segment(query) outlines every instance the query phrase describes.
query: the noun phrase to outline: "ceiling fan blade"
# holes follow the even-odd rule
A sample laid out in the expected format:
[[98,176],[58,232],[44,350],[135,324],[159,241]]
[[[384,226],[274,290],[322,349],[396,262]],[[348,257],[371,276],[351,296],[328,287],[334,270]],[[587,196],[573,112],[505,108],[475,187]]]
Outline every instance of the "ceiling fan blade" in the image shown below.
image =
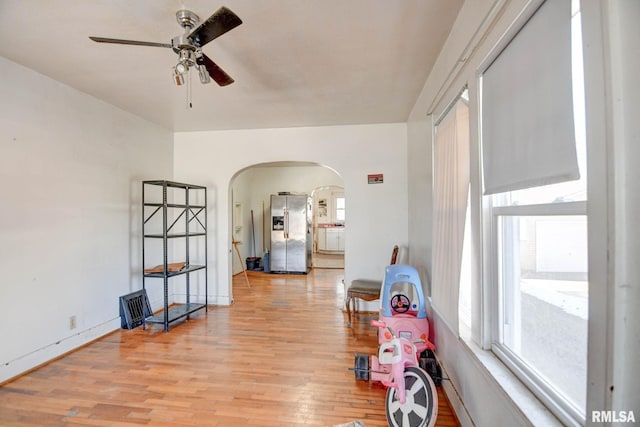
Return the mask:
[[149,46],[156,47],[163,47],[172,48],[172,44],[149,42],[139,41],[108,38],[90,36],[89,38],[95,42],[104,43],[122,44],[129,45]]
[[217,84],[221,86],[225,86],[230,84],[234,82],[234,79],[231,77],[223,70],[208,57],[203,54],[202,56],[201,63],[204,64],[210,76]]
[[201,47],[223,34],[242,24],[242,20],[230,10],[223,6],[219,9],[204,22],[189,34],[189,37]]

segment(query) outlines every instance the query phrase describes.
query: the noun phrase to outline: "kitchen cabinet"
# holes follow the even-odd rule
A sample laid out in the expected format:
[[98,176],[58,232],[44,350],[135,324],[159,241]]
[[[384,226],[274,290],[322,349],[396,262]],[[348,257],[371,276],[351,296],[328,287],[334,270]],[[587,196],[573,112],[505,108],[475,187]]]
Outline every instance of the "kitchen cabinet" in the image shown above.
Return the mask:
[[328,228],[326,235],[326,249],[329,251],[335,251],[344,252],[344,228]]
[[318,234],[317,238],[318,246],[318,251],[325,252],[344,252],[345,244],[345,231],[344,227],[319,227],[317,230]]

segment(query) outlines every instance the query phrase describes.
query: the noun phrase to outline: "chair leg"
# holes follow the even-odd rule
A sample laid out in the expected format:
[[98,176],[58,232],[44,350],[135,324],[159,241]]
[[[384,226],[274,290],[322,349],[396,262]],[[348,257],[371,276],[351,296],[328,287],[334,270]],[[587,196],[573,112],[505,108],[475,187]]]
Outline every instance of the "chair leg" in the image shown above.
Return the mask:
[[351,295],[347,294],[346,301],[346,307],[348,318],[348,326],[351,326],[352,324],[352,317],[350,308],[352,299]]

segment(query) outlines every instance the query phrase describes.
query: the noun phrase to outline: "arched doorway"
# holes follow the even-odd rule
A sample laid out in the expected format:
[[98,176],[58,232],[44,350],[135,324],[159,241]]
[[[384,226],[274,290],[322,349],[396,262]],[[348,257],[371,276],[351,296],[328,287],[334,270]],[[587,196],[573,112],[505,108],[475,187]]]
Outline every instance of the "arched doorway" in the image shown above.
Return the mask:
[[313,162],[283,161],[258,164],[250,166],[239,171],[234,175],[229,184],[230,210],[230,248],[236,241],[240,256],[234,253],[232,257],[230,275],[235,275],[242,271],[243,264],[247,257],[263,257],[265,251],[270,249],[270,195],[282,192],[288,192],[292,194],[308,194],[310,197],[317,188],[344,188],[344,182],[341,176],[331,168]]

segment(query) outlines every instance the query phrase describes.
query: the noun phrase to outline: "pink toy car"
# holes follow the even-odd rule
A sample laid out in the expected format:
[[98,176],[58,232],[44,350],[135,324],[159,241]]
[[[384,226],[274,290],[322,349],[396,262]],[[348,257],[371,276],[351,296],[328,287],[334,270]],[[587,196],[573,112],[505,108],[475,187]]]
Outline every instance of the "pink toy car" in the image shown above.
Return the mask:
[[394,427],[407,426],[433,427],[437,416],[437,399],[436,385],[427,370],[440,382],[441,372],[432,352],[436,347],[428,341],[429,330],[422,287],[417,270],[412,266],[396,264],[387,267],[381,293],[380,319],[371,321],[372,325],[378,327],[379,350],[377,355],[367,355],[357,354],[355,358],[355,379],[363,380],[378,381],[388,388],[385,401],[386,414],[389,425]]

